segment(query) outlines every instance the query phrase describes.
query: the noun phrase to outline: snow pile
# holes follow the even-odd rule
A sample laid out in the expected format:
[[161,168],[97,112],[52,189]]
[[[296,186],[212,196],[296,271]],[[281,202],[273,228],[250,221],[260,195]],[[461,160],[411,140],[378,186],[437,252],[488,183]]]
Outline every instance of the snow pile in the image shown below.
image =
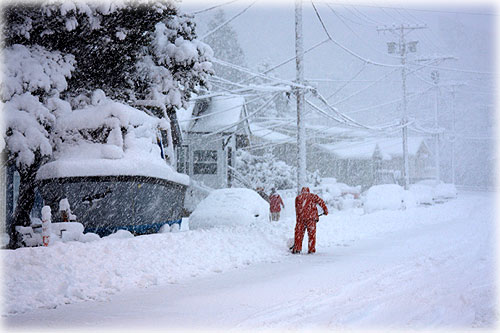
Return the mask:
[[[56,129],[59,139],[57,150],[54,154],[55,160],[46,164],[40,168],[37,178],[42,179],[64,177],[130,175],[136,175],[160,178],[170,180],[187,185],[189,181],[188,176],[176,172],[162,157],[162,153],[171,162],[174,156],[169,121],[150,116],[144,112],[124,104],[112,101],[106,98],[102,91],[97,90],[92,97],[93,104],[79,110],[72,111],[58,117]],[[167,131],[168,143],[160,144],[160,130]],[[162,152],[164,146],[167,148]]]
[[220,189],[212,191],[205,199],[201,201],[190,216],[189,221],[191,229],[201,229],[224,225],[239,225],[243,226],[267,223],[269,222],[269,204],[254,191],[250,189],[242,188],[231,188],[227,189]]

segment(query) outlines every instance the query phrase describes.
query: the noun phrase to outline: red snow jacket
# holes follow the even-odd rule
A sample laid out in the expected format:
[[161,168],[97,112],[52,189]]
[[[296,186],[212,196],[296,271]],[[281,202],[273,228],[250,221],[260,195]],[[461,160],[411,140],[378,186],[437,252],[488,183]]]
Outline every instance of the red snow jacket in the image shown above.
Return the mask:
[[270,212],[273,213],[280,212],[281,210],[281,206],[285,207],[283,202],[282,199],[278,193],[272,193],[270,197]]
[[295,200],[295,204],[296,216],[297,220],[313,220],[317,221],[319,218],[317,209],[316,205],[320,205],[323,209],[324,215],[328,215],[328,210],[326,205],[322,199],[317,195],[309,192],[309,187],[302,187],[301,194],[297,196]]

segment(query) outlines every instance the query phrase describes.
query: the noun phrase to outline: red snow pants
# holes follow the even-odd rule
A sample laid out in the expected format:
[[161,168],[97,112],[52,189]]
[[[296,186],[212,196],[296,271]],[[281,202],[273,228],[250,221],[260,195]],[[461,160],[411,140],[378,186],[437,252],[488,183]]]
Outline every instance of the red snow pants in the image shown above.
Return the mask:
[[293,252],[300,252],[302,248],[302,242],[304,237],[305,231],[307,228],[308,238],[308,253],[315,253],[316,231],[316,220],[312,219],[302,220],[304,219],[298,219],[295,228],[295,238]]

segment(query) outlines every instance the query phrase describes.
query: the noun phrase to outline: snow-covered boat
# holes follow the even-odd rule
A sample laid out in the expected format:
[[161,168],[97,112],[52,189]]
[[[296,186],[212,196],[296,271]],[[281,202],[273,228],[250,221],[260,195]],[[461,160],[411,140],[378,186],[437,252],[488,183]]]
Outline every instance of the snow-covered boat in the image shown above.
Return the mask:
[[78,221],[84,225],[86,232],[93,232],[105,236],[119,229],[125,229],[137,234],[156,232],[165,224],[181,223],[183,204],[186,189],[189,184],[189,176],[176,172],[170,163],[174,159],[169,121],[150,116],[144,112],[123,104],[108,100],[61,116],[56,129],[61,134],[61,142],[54,154],[55,158],[41,167],[37,175],[38,188],[46,206],[50,205],[53,211],[57,211],[59,201],[63,198],[67,198]]

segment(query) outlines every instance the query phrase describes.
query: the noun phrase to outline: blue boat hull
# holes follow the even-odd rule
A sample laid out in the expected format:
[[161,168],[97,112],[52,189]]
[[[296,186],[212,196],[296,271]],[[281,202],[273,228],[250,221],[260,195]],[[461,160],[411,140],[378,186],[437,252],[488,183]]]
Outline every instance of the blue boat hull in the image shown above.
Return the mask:
[[120,229],[124,229],[138,235],[158,232],[161,227],[166,224],[181,223],[185,192],[188,186],[158,178],[139,176],[94,176],[92,177],[72,177],[47,179],[39,181],[38,188],[43,199],[45,205],[50,205],[53,213],[53,221],[57,221],[59,201],[63,198],[67,198],[71,206],[72,212],[77,217],[77,221],[83,224],[85,228],[84,232],[93,232],[98,234],[102,237],[110,234]]

